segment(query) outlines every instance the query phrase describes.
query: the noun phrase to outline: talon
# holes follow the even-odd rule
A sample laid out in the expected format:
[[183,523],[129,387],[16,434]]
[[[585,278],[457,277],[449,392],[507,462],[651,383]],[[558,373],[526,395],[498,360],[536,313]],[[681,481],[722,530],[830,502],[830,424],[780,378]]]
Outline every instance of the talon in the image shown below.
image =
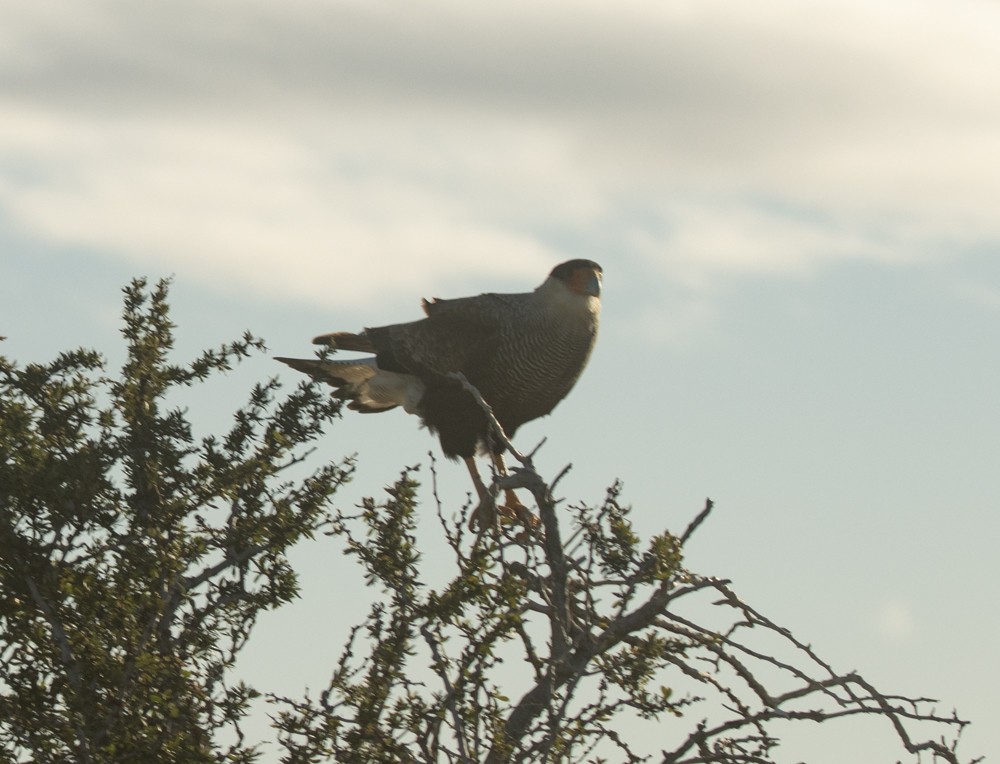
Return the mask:
[[522,504],[517,504],[508,504],[496,507],[500,514],[501,521],[510,524],[518,523],[532,529],[540,527],[540,519],[530,510]]
[[[465,461],[480,499],[479,503],[469,517],[469,529],[481,533],[498,523],[504,526],[519,525],[524,529],[514,537],[517,542],[524,543],[530,536],[543,537],[540,519],[519,500],[513,489],[509,488],[504,489],[506,503],[498,506],[495,498],[486,487],[479,475],[472,457],[467,457]],[[500,474],[508,474],[501,455],[496,454],[493,459]]]
[[515,542],[525,544],[532,538],[544,538],[540,518],[519,501],[512,490],[507,490],[507,504],[497,507],[501,521],[509,525],[520,525],[521,529],[514,537]]

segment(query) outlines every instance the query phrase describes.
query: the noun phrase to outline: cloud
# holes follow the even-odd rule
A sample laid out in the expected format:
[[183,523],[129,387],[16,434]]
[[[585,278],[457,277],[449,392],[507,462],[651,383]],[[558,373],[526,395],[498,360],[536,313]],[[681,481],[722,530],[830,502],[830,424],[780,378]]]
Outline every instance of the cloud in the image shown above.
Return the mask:
[[552,257],[535,239],[497,226],[476,224],[475,213],[456,192],[427,193],[419,179],[388,175],[371,166],[360,172],[337,170],[337,162],[359,161],[359,156],[317,156],[295,142],[257,131],[181,122],[147,122],[139,128],[78,119],[67,132],[41,114],[26,115],[10,108],[11,119],[0,130],[8,145],[16,140],[12,133],[37,136],[51,132],[59,135],[26,175],[0,180],[0,200],[8,217],[50,241],[114,253],[146,266],[159,264],[189,272],[224,287],[251,287],[262,293],[325,300],[333,293],[354,304],[378,291],[414,293],[441,283],[443,272],[455,270],[470,253],[481,260],[475,270],[538,274]]
[[988,31],[1000,23],[1000,8],[980,1],[886,3],[773,1],[736,7],[719,1],[531,4],[523,0],[487,7],[447,0],[429,3],[417,14],[400,14],[387,2],[176,3],[155,8],[106,0],[54,10],[49,5],[11,1],[0,13],[0,109],[0,199],[6,223],[41,240],[97,250],[136,262],[192,272],[215,284],[285,298],[327,300],[331,288],[358,302],[378,293],[426,291],[482,273],[522,284],[591,241],[591,255],[612,269],[615,257],[645,258],[689,288],[709,288],[722,276],[800,274],[844,258],[899,261],[948,256],[957,244],[1000,239],[1000,176],[985,169],[1000,163],[1000,53]]

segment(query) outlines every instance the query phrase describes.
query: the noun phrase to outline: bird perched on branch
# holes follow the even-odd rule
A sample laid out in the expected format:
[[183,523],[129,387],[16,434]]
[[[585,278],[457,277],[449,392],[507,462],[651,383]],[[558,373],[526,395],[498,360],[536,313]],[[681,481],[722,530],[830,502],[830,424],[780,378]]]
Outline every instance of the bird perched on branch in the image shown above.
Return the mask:
[[[578,259],[559,264],[533,292],[510,294],[489,293],[457,299],[422,301],[425,318],[412,322],[364,329],[361,333],[336,332],[315,337],[313,343],[372,355],[351,360],[276,358],[282,362],[335,387],[334,395],[349,401],[348,408],[364,413],[379,413],[400,406],[409,413],[416,414],[431,431],[438,434],[444,455],[465,460],[481,504],[474,517],[482,528],[487,517],[492,518],[488,493],[474,462],[476,452],[490,453],[500,474],[507,473],[502,454],[505,446],[493,435],[485,410],[463,384],[463,379],[477,389],[510,439],[522,424],[550,413],[572,388],[589,358],[598,331],[602,267],[593,261]],[[507,511],[523,518],[528,514],[511,490],[506,490]]]

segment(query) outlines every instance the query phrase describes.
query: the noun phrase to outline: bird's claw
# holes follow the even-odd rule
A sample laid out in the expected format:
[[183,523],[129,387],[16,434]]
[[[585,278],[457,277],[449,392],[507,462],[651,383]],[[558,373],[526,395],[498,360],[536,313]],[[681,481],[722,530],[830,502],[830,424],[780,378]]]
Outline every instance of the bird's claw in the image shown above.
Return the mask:
[[496,505],[492,499],[483,499],[473,512],[469,524],[470,528],[481,533],[499,522],[501,527],[520,526],[522,530],[516,535],[515,540],[522,543],[532,536],[541,537],[541,520],[529,509],[519,501],[510,501],[503,505]]

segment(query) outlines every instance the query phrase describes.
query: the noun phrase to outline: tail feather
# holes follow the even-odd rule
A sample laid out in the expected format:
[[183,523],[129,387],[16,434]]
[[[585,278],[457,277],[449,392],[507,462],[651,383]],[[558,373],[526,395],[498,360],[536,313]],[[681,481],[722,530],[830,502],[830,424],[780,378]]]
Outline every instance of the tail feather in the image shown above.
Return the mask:
[[312,340],[313,344],[328,345],[337,349],[364,352],[375,353],[376,351],[369,338],[366,333],[335,332],[317,336]]
[[374,357],[349,361],[339,361],[277,357],[277,360],[320,381],[326,382],[335,388],[334,395],[349,401],[348,408],[364,413],[379,413],[402,405],[408,413],[415,413],[425,390],[423,382],[418,378],[411,375],[388,371],[379,368]]

